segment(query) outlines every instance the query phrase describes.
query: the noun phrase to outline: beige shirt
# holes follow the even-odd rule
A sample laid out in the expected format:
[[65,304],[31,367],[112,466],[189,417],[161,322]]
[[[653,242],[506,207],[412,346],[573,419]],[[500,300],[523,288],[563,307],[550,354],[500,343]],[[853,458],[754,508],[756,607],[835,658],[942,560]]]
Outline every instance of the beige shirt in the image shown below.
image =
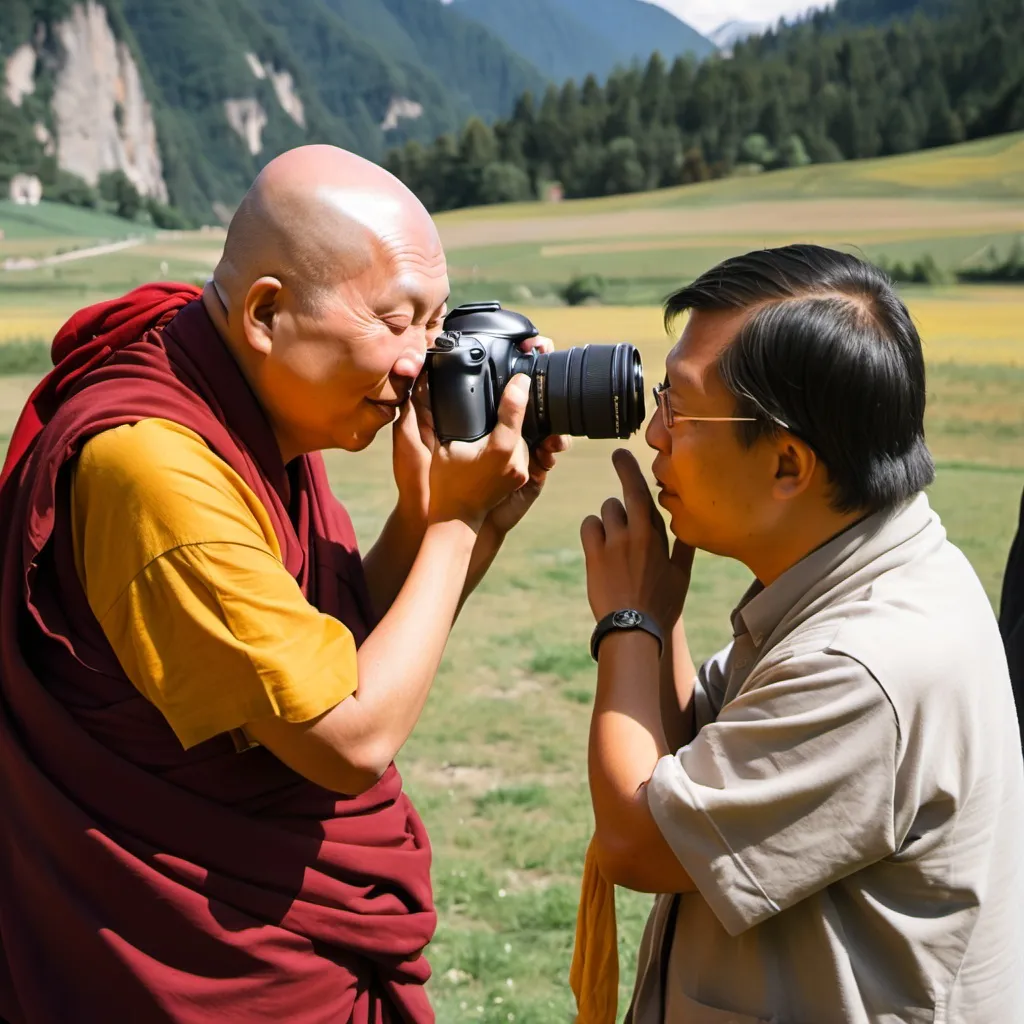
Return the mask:
[[923,493],[894,513],[876,513],[811,554],[765,590],[755,583],[734,615],[735,642],[701,668],[697,685],[698,733],[693,742],[659,762],[647,789],[652,814],[699,892],[658,897],[640,950],[631,1024],[864,1024],[1013,1024],[1024,1021],[1024,767],[1005,658],[990,603],[968,561],[951,543]]

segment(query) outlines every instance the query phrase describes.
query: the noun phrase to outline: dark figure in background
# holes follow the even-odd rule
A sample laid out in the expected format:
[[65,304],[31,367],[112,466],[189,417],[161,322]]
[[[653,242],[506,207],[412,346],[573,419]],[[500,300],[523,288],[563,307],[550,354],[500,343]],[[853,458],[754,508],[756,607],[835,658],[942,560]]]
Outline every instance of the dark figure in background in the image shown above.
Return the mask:
[[1018,532],[1010,552],[1003,584],[999,623],[1005,646],[1022,738],[1024,744],[1024,494],[1022,499]]

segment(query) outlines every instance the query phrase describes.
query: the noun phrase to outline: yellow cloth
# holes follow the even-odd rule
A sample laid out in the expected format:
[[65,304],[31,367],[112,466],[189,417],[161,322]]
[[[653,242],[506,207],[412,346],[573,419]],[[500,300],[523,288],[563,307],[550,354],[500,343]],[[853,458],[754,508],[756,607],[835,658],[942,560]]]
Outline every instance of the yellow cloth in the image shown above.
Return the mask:
[[586,852],[577,922],[574,953],[570,970],[570,985],[575,996],[577,1007],[576,1024],[615,1024],[617,1009],[619,973],[614,885],[608,882],[600,872],[593,838]]
[[166,420],[150,419],[101,433],[85,443],[72,476],[72,528],[76,568],[89,603],[128,678],[162,712],[185,748],[264,717],[277,716],[291,722],[309,721],[357,690],[356,643],[346,626],[311,606],[286,568],[267,511],[244,481],[192,431]]

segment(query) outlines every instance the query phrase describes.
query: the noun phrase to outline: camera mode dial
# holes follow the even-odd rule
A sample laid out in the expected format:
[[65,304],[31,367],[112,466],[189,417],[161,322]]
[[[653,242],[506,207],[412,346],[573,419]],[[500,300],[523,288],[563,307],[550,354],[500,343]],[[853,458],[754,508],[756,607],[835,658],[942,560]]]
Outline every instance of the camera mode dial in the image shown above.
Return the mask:
[[441,333],[434,342],[434,347],[443,351],[450,351],[454,349],[458,346],[461,332],[455,331]]

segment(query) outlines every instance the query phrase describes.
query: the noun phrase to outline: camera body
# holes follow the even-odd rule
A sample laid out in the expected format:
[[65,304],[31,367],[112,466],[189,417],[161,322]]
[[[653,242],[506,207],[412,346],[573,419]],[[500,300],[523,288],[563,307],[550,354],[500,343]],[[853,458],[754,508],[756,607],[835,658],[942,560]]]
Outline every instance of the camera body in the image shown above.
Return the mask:
[[[426,364],[435,432],[440,440],[476,440],[490,433],[497,421],[497,408],[506,385],[516,373],[524,372],[533,377],[537,362],[537,353],[522,351],[521,342],[538,335],[537,328],[522,314],[502,309],[499,302],[480,302],[461,305],[446,315],[443,331],[427,354]],[[528,405],[522,435],[531,443],[542,440],[535,404],[532,400]]]
[[645,415],[642,367],[638,351],[632,344],[586,345],[550,353],[524,352],[521,344],[539,333],[528,318],[493,301],[460,305],[446,316],[443,331],[426,354],[425,363],[435,432],[440,441],[474,441],[492,432],[497,422],[497,410],[505,387],[516,373],[525,373],[532,379],[522,433],[531,448],[549,435],[565,434],[595,438],[628,437],[642,424]]

